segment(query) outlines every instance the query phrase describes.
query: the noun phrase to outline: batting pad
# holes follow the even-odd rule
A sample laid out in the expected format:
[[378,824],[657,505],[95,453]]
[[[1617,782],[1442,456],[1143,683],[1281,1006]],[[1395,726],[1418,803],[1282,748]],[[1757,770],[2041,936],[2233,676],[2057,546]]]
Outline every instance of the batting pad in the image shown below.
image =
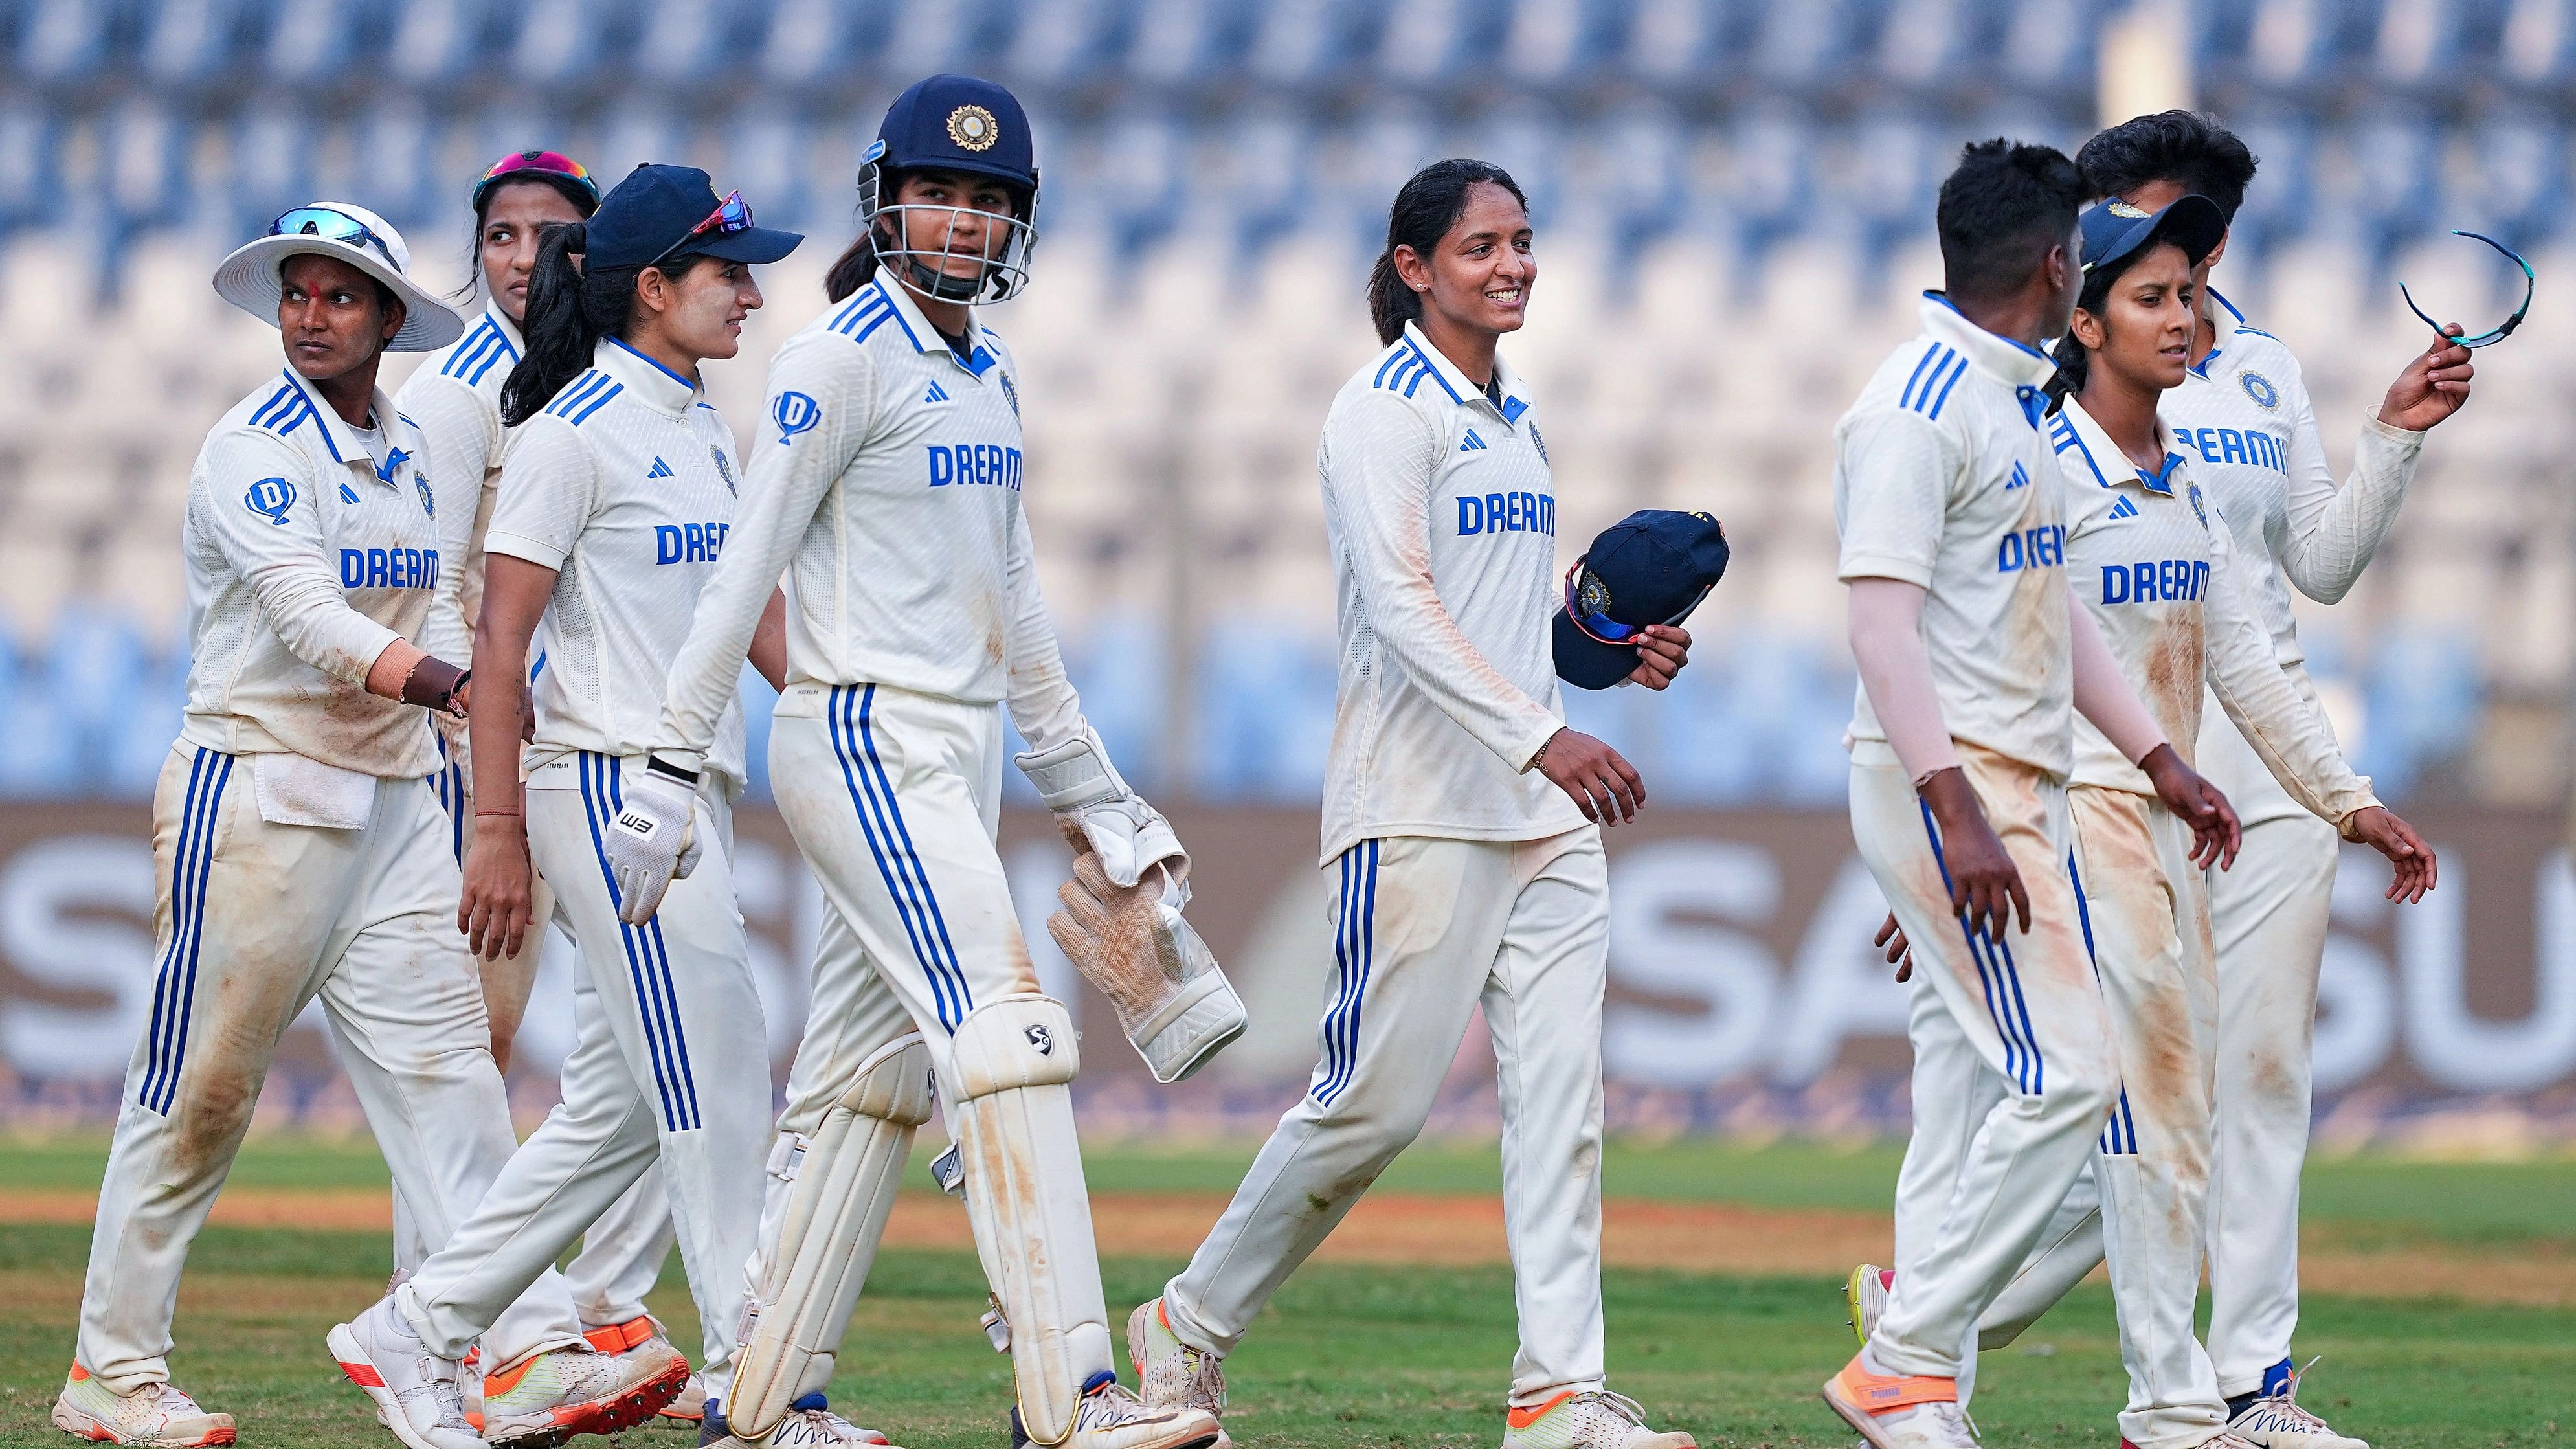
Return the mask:
[[931,1115],[931,1056],[922,1036],[913,1033],[888,1043],[866,1058],[811,1137],[783,1132],[776,1141],[769,1163],[771,1204],[783,1209],[765,1214],[759,1251],[748,1267],[751,1291],[741,1328],[733,1385],[724,1402],[725,1417],[738,1439],[758,1441],[780,1423],[797,1399],[828,1384],[839,1345],[891,1211],[916,1129]]
[[1015,996],[990,1002],[970,1013],[954,1035],[947,1108],[961,1152],[970,1221],[1008,1322],[1021,1421],[1028,1438],[1039,1444],[1059,1444],[1072,1432],[1084,1384],[1097,1374],[1113,1370],[1111,1342],[1069,1089],[1079,1067],[1074,1029],[1063,1005],[1042,996]]

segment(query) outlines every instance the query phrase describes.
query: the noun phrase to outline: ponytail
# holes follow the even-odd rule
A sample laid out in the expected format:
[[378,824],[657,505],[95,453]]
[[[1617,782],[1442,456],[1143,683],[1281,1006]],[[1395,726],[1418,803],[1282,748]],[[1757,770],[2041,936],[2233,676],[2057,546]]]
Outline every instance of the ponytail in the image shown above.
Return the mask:
[[845,300],[873,277],[880,265],[870,232],[863,230],[833,263],[826,276],[826,290],[829,301],[836,304]]
[[1527,197],[1509,174],[1500,167],[1479,160],[1460,158],[1437,161],[1419,170],[1400,189],[1391,208],[1386,243],[1372,267],[1366,292],[1372,319],[1382,344],[1391,344],[1402,335],[1405,324],[1422,316],[1422,298],[1405,284],[1396,267],[1394,252],[1399,246],[1408,247],[1427,260],[1435,247],[1456,223],[1475,184],[1490,183],[1502,187],[1527,210]]
[[[586,253],[586,223],[570,223],[545,228],[530,278],[522,332],[526,350],[505,381],[502,394],[503,426],[515,428],[549,404],[564,387],[590,367],[600,338],[621,334],[629,323],[640,266],[586,270],[573,259]],[[705,258],[696,252],[656,267],[676,283]]]

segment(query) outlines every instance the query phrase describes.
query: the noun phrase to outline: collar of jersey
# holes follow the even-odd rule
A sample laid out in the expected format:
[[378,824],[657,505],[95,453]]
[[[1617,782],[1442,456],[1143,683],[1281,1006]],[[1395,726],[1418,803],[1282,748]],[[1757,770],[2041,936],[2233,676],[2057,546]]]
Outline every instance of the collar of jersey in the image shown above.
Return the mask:
[[1986,330],[1969,321],[1944,294],[1936,290],[1926,290],[1919,308],[1926,334],[1966,356],[1973,367],[1996,380],[2015,387],[2042,387],[2056,372],[2055,360],[2042,350]]
[[[318,428],[318,434],[333,462],[364,466],[372,476],[379,468],[357,430],[350,427],[290,366],[282,369],[283,379],[303,397],[303,405]],[[377,435],[392,447],[393,420],[398,416],[389,398],[379,389],[371,396],[371,413],[378,421]]]
[[2232,353],[2237,354],[2222,371],[2232,370],[2242,359],[2243,345],[2237,334],[2266,337],[2272,335],[2250,327],[2240,310],[2212,287],[2207,295],[2217,306],[2208,313],[2213,326],[2214,337],[2211,351],[2189,370],[2206,381],[2211,375],[2211,367]]
[[1514,425],[1530,406],[1525,385],[1498,350],[1495,360],[1495,374],[1505,401],[1497,409],[1491,398],[1460,371],[1422,332],[1416,323],[1408,320],[1401,342],[1421,358],[1445,393],[1459,405],[1483,404],[1489,411],[1497,412],[1507,425]]
[[485,315],[499,331],[514,357],[524,357],[525,345],[522,331],[494,301],[487,301]]
[[999,353],[988,344],[992,335],[977,321],[972,321],[976,339],[968,359],[959,359],[922,312],[907,287],[889,282],[885,270],[881,269],[871,283],[892,306],[894,320],[917,351],[925,355],[936,353],[980,379],[999,361]]
[[[2069,396],[2058,416],[2066,423],[2063,428],[2052,427],[2052,440],[2061,452],[2071,446],[2082,454],[2098,484],[2107,489],[2134,483],[2148,492],[2167,497],[2174,496],[2179,471],[2186,460],[2174,449],[2172,434],[2159,417],[2156,436],[2165,453],[2161,467],[2155,473],[2136,468],[2074,396]],[[2100,460],[2111,459],[2114,467],[2106,471]]]
[[603,336],[594,348],[594,366],[624,385],[629,394],[671,417],[683,416],[699,395],[699,389],[655,360],[613,336]]

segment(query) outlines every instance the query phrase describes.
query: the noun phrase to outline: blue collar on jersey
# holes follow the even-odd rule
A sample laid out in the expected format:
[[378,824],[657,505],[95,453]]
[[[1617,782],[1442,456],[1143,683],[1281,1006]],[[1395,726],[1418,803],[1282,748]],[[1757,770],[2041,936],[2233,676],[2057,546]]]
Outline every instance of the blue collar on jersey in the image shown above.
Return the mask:
[[893,309],[892,318],[919,352],[925,354],[938,353],[981,380],[1000,361],[998,352],[986,344],[991,335],[979,321],[974,321],[975,341],[968,357],[960,358],[920,311],[916,301],[904,286],[889,282],[887,273],[882,267],[870,283]]
[[1495,376],[1502,399],[1499,405],[1460,371],[1423,333],[1416,322],[1408,320],[1397,345],[1411,350],[1430,376],[1453,401],[1463,405],[1481,402],[1512,426],[1530,408],[1525,384],[1498,350],[1495,359]]
[[594,350],[594,367],[626,385],[637,397],[669,416],[683,415],[701,394],[701,389],[666,366],[614,336],[603,336]]
[[[2060,455],[2071,448],[2079,452],[2099,486],[2108,489],[2117,485],[2100,467],[2093,443],[2099,443],[2104,454],[2127,460],[2075,397],[2071,397],[2050,423],[2051,444]],[[2157,432],[2166,449],[2161,465],[2154,471],[2134,467],[2130,469],[2138,483],[2152,493],[2169,497],[2174,495],[2173,476],[2186,459],[2171,448],[2172,437],[2159,418]]]

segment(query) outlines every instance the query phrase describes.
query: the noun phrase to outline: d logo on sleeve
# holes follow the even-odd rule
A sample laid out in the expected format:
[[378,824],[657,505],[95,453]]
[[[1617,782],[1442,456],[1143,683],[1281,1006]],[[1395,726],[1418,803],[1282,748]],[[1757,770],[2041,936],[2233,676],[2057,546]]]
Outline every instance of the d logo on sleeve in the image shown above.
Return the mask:
[[267,518],[273,526],[285,526],[287,515],[297,496],[295,487],[283,477],[269,477],[257,481],[245,492],[244,501],[249,510]]

